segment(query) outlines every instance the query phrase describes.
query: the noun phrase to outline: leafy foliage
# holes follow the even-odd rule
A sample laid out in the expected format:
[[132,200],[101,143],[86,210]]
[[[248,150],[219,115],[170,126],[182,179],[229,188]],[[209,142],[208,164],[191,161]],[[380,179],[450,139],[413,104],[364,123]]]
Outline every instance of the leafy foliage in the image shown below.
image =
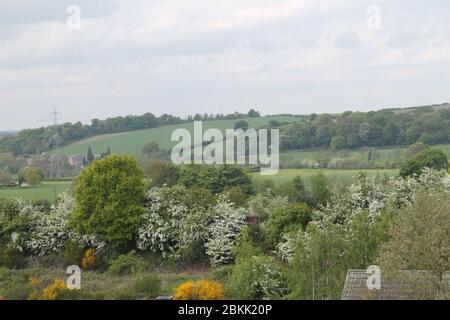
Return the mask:
[[145,185],[143,173],[136,160],[128,156],[113,155],[106,158],[94,161],[89,167],[82,171],[78,179],[75,192],[76,196],[76,204],[72,221],[77,231],[82,235],[93,234],[103,239],[109,244],[118,248],[126,246],[134,237],[144,210],[143,206]]

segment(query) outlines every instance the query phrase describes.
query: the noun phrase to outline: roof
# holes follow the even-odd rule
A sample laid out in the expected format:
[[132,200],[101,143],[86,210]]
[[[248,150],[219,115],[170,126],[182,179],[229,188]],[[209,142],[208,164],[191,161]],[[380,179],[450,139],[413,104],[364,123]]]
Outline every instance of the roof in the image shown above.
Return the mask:
[[[428,272],[424,271],[416,271],[410,270],[400,271],[395,278],[388,279],[381,277],[381,289],[377,289],[369,290],[366,283],[368,279],[369,275],[366,270],[356,270],[350,269],[347,274],[341,300],[405,300],[428,299],[435,299],[439,293],[436,284],[440,282]],[[443,278],[446,293],[450,292],[450,272],[447,272]]]
[[85,156],[83,155],[71,155],[70,158],[75,161],[81,161],[85,159]]

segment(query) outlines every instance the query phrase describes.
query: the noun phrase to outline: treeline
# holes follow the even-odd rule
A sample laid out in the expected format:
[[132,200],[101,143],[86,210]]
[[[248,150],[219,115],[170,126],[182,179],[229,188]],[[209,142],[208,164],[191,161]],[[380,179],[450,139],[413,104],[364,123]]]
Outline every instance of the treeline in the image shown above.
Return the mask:
[[434,108],[430,106],[404,110],[384,110],[373,112],[353,112],[349,111],[338,115],[323,114],[319,115],[313,114],[303,122],[297,122],[281,126],[281,138],[280,145],[282,149],[331,148],[336,150],[366,147],[375,147],[405,145],[411,145],[418,141],[431,145],[450,143],[450,108]]
[[[139,116],[130,115],[123,117],[106,118],[105,120],[93,119],[90,124],[83,124],[80,122],[72,123],[68,122],[58,126],[57,130],[62,144],[66,144],[92,136],[103,134],[117,133],[122,132],[152,128],[189,122],[194,120],[199,121],[230,119],[238,119],[248,117],[260,117],[259,111],[251,110],[247,113],[234,113],[226,115],[221,114],[213,115],[206,114],[190,116],[185,119],[168,114],[164,114],[159,117],[149,113]],[[55,129],[51,126],[34,129],[26,129],[21,131],[15,135],[8,135],[1,138],[0,143],[0,153],[13,153],[14,155],[37,154],[47,151],[51,147]]]

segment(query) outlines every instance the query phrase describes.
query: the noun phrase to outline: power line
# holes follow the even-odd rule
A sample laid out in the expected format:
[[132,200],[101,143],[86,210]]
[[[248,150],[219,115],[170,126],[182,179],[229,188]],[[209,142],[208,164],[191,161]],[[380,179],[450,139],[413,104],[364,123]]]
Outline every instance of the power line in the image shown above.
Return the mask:
[[52,153],[50,159],[50,165],[49,178],[62,178],[63,160],[61,154],[61,148],[62,140],[60,135],[58,131],[58,119],[61,114],[55,107],[53,112],[49,114],[53,117],[53,135],[51,139]]

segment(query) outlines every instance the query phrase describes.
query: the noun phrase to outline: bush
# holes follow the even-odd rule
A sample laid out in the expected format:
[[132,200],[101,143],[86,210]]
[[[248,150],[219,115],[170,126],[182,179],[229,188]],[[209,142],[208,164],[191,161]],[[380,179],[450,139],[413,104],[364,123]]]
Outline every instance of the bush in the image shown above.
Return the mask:
[[83,258],[81,262],[82,268],[86,270],[93,270],[97,267],[98,263],[98,260],[95,254],[95,250],[91,248],[87,250],[86,251]]
[[47,287],[43,289],[42,294],[39,298],[41,300],[56,300],[59,298],[59,294],[64,291],[68,290],[66,285],[64,281],[61,279],[55,279],[54,282]]
[[229,283],[230,294],[234,299],[253,300],[276,298],[278,298],[286,294],[287,292],[285,281],[283,276],[273,258],[266,256],[260,255],[258,256],[253,256],[245,260],[240,260],[233,268]]
[[214,281],[202,280],[196,283],[192,281],[187,282],[182,284],[175,289],[175,294],[174,299],[177,300],[221,300],[225,299],[225,290],[222,284]]
[[146,298],[152,298],[156,297],[159,293],[161,288],[161,281],[159,277],[155,275],[146,275],[136,279],[134,283],[134,288],[136,292],[140,294],[144,294]]
[[254,246],[250,238],[247,228],[241,236],[240,242],[237,248],[236,257],[236,263],[233,267],[229,277],[228,286],[231,297],[235,299],[242,299],[246,300],[257,299],[262,299],[274,297],[279,297],[285,294],[287,291],[284,279],[279,269],[272,258],[264,255],[262,251]]
[[74,241],[68,241],[65,246],[63,250],[62,254],[64,261],[67,265],[79,265],[83,258],[84,252],[83,248],[80,246],[78,242]]
[[311,209],[307,204],[302,203],[300,204],[294,204],[289,206],[285,208],[281,208],[275,211],[269,218],[265,226],[266,230],[267,242],[269,246],[274,247],[282,240],[283,234],[287,233],[291,231],[296,231],[300,229],[300,228],[305,229],[308,224],[311,220],[313,214]]
[[108,297],[108,299],[117,300],[136,300],[137,296],[136,293],[133,288],[129,287],[124,287],[126,288],[120,288],[113,291]]
[[426,149],[418,154],[413,158],[408,160],[401,165],[400,170],[400,175],[403,177],[407,177],[415,175],[420,175],[423,168],[429,168],[437,170],[448,170],[448,159],[445,153],[440,150],[430,149]]
[[23,254],[20,250],[13,248],[5,247],[7,248],[0,248],[0,266],[3,266],[9,269],[21,269],[25,267],[26,266],[26,262],[25,258]]
[[119,275],[139,273],[145,269],[145,262],[143,258],[137,255],[135,251],[131,251],[131,252],[125,255],[121,255],[115,260],[111,264],[109,268],[109,272]]

